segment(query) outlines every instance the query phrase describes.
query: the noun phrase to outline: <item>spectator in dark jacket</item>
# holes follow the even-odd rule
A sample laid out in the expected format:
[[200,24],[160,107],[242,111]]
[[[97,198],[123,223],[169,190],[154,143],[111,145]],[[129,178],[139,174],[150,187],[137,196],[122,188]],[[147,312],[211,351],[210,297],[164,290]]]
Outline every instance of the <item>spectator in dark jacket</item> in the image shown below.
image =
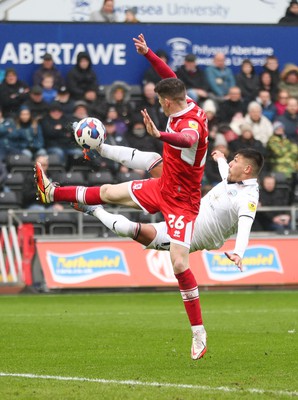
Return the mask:
[[298,25],[298,0],[291,0],[289,6],[286,10],[285,16],[283,17],[279,20],[279,24],[294,25]]
[[54,63],[52,55],[48,53],[46,53],[43,57],[43,61],[39,68],[35,71],[33,77],[33,81],[34,85],[36,85],[41,86],[43,78],[45,74],[50,75],[53,77],[54,81],[54,87],[56,90],[60,87],[64,85],[64,79],[61,73],[57,68]]
[[193,54],[189,54],[185,56],[183,65],[177,69],[176,74],[178,78],[184,82],[187,92],[187,94],[197,102],[203,100],[205,100],[208,96],[208,91],[209,87],[206,79],[204,71],[199,68],[196,63],[196,56]]
[[80,52],[77,57],[77,61],[75,66],[68,72],[67,77],[67,85],[70,92],[71,96],[74,100],[83,100],[86,92],[91,88],[98,85],[97,78],[96,74],[92,68],[91,59],[87,52]]
[[236,76],[236,85],[240,88],[243,100],[246,105],[251,101],[254,100],[257,94],[259,85],[259,76],[255,72],[254,67],[252,63],[249,59],[244,59],[241,66],[241,70]]
[[48,114],[40,121],[43,132],[45,144],[46,149],[48,154],[57,154],[60,158],[62,164],[65,164],[68,160],[68,154],[72,154],[77,153],[81,155],[81,151],[75,142],[72,131],[71,127],[71,123],[69,119],[64,116],[61,105],[57,102],[50,103]]
[[235,86],[234,86],[229,89],[228,95],[228,99],[223,101],[220,105],[219,110],[217,115],[218,117],[219,122],[221,122],[230,123],[235,115],[240,113],[243,117],[246,113],[246,108],[241,96],[241,91],[239,87]]
[[140,114],[141,110],[146,109],[149,115],[158,129],[164,131],[166,127],[167,120],[163,112],[159,103],[158,98],[154,90],[156,85],[152,82],[149,82],[144,85],[143,90],[143,94],[142,98],[135,106],[135,114]]
[[258,140],[254,138],[253,134],[253,130],[250,124],[245,123],[240,126],[240,130],[241,134],[237,139],[233,140],[230,142],[228,144],[230,150],[233,154],[237,153],[240,149],[247,148],[252,148],[257,151],[264,155],[266,150],[261,141]]
[[277,57],[273,55],[271,55],[267,57],[265,63],[263,67],[263,71],[269,73],[271,77],[272,82],[275,88],[276,87],[277,87],[280,81],[279,61]]
[[43,100],[42,95],[43,92],[41,87],[37,85],[34,85],[30,90],[29,95],[29,99],[25,101],[26,102],[22,105],[26,105],[30,110],[33,118],[37,120],[38,120],[45,116],[48,110],[48,104]]
[[4,116],[13,118],[17,116],[20,107],[28,98],[29,88],[28,84],[18,79],[17,71],[13,68],[7,68],[4,81],[0,84],[0,105],[2,105],[2,111]]
[[[145,84],[149,82],[151,82],[155,84],[161,80],[161,78],[160,76],[151,65],[145,72],[143,78],[142,83]],[[169,57],[167,53],[163,50],[160,49],[155,52],[165,63],[168,63],[169,59]]]

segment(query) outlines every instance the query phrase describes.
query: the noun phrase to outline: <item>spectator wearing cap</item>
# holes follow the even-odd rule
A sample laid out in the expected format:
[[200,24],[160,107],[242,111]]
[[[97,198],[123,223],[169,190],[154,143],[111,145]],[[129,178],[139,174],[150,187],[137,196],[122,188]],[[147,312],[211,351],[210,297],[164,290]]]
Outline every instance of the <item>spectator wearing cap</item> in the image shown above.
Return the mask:
[[19,79],[16,70],[13,68],[7,68],[5,73],[5,77],[3,81],[0,85],[0,104],[2,107],[2,111],[4,116],[14,118],[18,113],[20,106],[28,99],[29,87],[27,83]]
[[17,144],[22,153],[27,155],[32,159],[38,155],[45,155],[46,153],[44,146],[44,141],[42,129],[37,119],[33,118],[31,111],[27,105],[21,105],[19,113],[16,119],[16,132],[18,137]]
[[291,179],[293,174],[298,171],[298,144],[293,142],[288,139],[285,133],[285,128],[283,123],[279,121],[273,122],[273,134],[270,138],[267,144],[267,158],[272,172],[280,172],[284,174],[288,179]]
[[92,88],[98,86],[98,82],[96,74],[92,67],[91,58],[87,52],[80,52],[77,56],[76,65],[72,68],[71,68],[67,74],[67,86],[70,92],[71,96],[74,100],[83,100],[86,92]]
[[59,88],[57,93],[56,100],[60,105],[63,111],[63,113],[67,118],[71,118],[72,114],[73,114],[75,101],[70,97],[70,93],[66,86],[64,85]]
[[290,97],[295,97],[298,101],[298,66],[294,64],[287,64],[284,68],[281,73],[281,80],[279,84],[279,89],[285,90],[289,93]]
[[42,89],[39,85],[34,85],[30,90],[29,95],[29,99],[24,102],[25,107],[26,106],[30,109],[31,113],[33,119],[38,120],[45,116],[48,110],[48,104],[43,100],[42,95]]
[[140,23],[140,22],[136,16],[137,14],[137,7],[130,7],[125,10],[125,18],[123,22],[126,23]]
[[209,87],[205,75],[204,71],[197,65],[196,60],[196,56],[193,54],[187,54],[184,59],[184,63],[177,69],[176,74],[179,79],[182,80],[185,85],[187,91],[187,95],[197,102],[199,101],[203,101],[208,97],[208,93]]
[[100,9],[98,10],[93,11],[90,15],[90,21],[95,22],[108,22],[110,23],[117,22],[117,18],[115,14],[114,5],[114,0],[103,0],[102,4]]
[[[149,82],[151,82],[155,84],[161,80],[161,78],[160,76],[151,65],[145,70],[142,81],[143,85],[144,85]],[[158,49],[155,53],[161,59],[167,64],[168,64],[169,60],[169,56],[166,51],[162,49]]]
[[265,148],[262,143],[262,142],[254,138],[252,126],[246,123],[240,125],[240,136],[236,139],[233,140],[228,143],[230,151],[233,153],[237,153],[240,149],[247,148],[252,148],[259,152],[265,156]]
[[298,25],[298,0],[291,0],[286,10],[285,16],[283,17],[279,20],[279,24],[292,25]]
[[83,101],[76,101],[74,104],[74,108],[72,118],[73,122],[78,122],[82,119],[86,118],[89,116],[88,111],[88,106],[86,102],[82,100]]
[[226,59],[224,53],[219,52],[214,55],[213,61],[213,65],[208,66],[205,71],[206,76],[209,87],[213,95],[214,99],[218,101],[222,101],[226,99],[230,88],[236,85],[235,78],[231,68],[225,65]]
[[40,121],[43,132],[45,144],[46,149],[48,154],[54,154],[58,155],[62,164],[65,164],[68,160],[68,155],[73,153],[77,153],[81,155],[81,150],[77,146],[74,139],[71,127],[71,122],[63,113],[62,107],[59,102],[53,101],[49,106],[49,110],[47,115]]
[[42,86],[42,81],[44,74],[49,74],[53,76],[54,80],[54,85],[53,85],[56,90],[60,87],[64,85],[64,79],[61,73],[57,68],[54,63],[53,56],[49,53],[45,53],[43,57],[42,58],[42,63],[35,71],[33,75],[33,81],[34,85],[37,85]]
[[277,118],[277,121],[279,121],[283,123],[286,137],[293,142],[298,143],[298,102],[296,98],[289,98],[286,109],[285,113]]

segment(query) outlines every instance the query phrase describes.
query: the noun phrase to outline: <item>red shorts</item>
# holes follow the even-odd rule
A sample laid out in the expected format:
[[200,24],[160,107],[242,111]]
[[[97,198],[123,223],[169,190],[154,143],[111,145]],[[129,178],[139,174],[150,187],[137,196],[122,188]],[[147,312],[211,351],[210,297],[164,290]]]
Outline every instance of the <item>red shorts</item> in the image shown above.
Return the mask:
[[154,214],[160,211],[163,215],[167,225],[168,234],[171,238],[171,241],[185,246],[189,248],[190,246],[195,220],[199,210],[194,210],[189,208],[189,204],[185,204],[185,202],[179,201],[171,196],[166,194],[161,194],[160,185],[160,179],[149,179],[145,180],[135,181],[131,182],[129,189],[132,200],[137,204],[145,211],[151,214]]

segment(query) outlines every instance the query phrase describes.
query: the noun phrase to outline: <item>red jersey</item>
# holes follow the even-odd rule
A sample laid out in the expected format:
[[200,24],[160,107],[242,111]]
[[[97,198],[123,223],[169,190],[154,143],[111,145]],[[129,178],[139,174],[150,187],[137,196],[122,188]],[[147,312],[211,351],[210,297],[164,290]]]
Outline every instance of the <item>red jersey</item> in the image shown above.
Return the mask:
[[185,129],[190,130],[194,130],[198,136],[198,140],[194,145],[189,148],[180,148],[164,142],[163,159],[163,172],[161,178],[161,189],[162,193],[186,202],[195,207],[199,207],[200,197],[201,199],[200,189],[204,171],[208,145],[208,132],[206,115],[204,111],[192,101],[188,101],[188,108],[182,111],[169,117],[166,132],[181,132]]
[[[190,147],[182,147],[164,142],[163,159],[163,171],[160,180],[161,193],[166,198],[173,200],[182,201],[186,206],[193,210],[199,210],[201,195],[200,189],[204,171],[208,145],[208,134],[207,119],[204,111],[193,101],[187,97],[187,108],[175,114],[170,115],[168,121],[166,131],[174,134],[180,134],[183,130],[194,131],[199,139]],[[176,75],[167,64],[166,64],[149,49],[146,57],[150,62],[162,78],[176,78]]]

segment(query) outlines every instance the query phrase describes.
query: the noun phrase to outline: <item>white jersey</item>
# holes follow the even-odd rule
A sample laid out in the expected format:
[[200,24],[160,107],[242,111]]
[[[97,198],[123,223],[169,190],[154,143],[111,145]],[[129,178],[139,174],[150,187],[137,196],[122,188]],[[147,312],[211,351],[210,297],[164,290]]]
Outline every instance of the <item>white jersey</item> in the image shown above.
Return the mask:
[[[228,165],[224,159],[219,159],[219,168],[223,181],[211,189],[202,199],[199,214],[195,222],[193,235],[191,243],[190,252],[204,249],[208,250],[220,248],[227,239],[238,231],[234,252],[242,258],[248,242],[251,226],[255,217],[259,196],[259,191],[257,179],[250,179],[237,183],[227,183]],[[154,224],[157,233],[156,237],[153,241],[147,248],[153,248],[167,250],[169,249],[169,239],[165,222]]]

